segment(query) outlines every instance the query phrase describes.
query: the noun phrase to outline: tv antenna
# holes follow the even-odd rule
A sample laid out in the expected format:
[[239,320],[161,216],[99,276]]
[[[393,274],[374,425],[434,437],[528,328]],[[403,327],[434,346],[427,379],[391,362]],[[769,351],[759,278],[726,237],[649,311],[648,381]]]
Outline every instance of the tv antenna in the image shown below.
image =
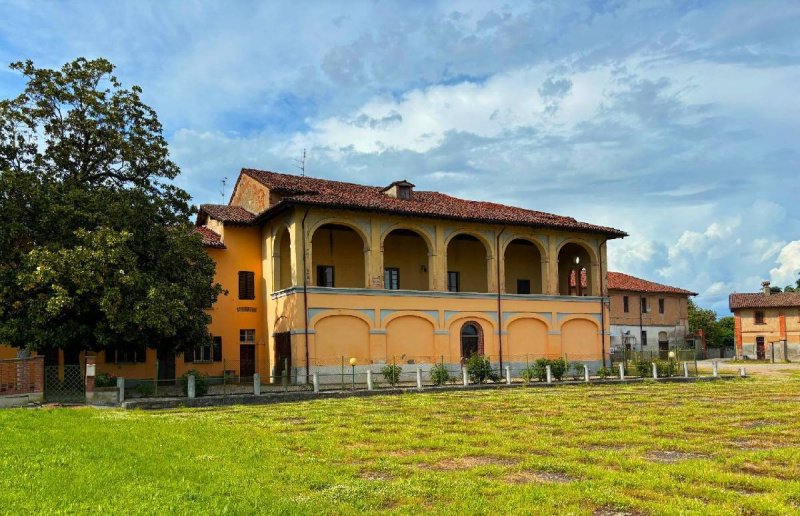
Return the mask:
[[222,199],[222,203],[225,204],[225,190],[227,179],[227,177],[223,177],[221,181],[221,187],[220,194]]
[[298,160],[294,160],[295,162],[295,167],[299,169],[301,172],[301,177],[305,176],[306,151],[304,147],[303,151],[302,158]]

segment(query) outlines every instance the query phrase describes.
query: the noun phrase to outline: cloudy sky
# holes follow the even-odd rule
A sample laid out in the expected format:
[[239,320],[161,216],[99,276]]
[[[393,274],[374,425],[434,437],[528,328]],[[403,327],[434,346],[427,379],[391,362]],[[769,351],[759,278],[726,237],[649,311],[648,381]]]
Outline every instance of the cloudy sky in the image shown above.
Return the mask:
[[[627,230],[631,237],[608,245],[612,269],[698,291],[698,303],[727,314],[727,293],[757,290],[765,278],[782,286],[794,281],[800,269],[800,1],[567,1],[323,2],[175,2],[37,2],[0,0],[0,63],[31,58],[40,66],[56,67],[79,56],[110,58],[124,83],[142,85],[146,102],[158,110],[176,162],[182,167],[181,185],[199,202],[220,202],[221,179],[232,182],[243,166],[290,172],[305,147],[308,175],[380,185],[405,177],[421,188],[548,211]],[[22,86],[21,77],[4,68],[0,70],[0,98],[16,95]]]

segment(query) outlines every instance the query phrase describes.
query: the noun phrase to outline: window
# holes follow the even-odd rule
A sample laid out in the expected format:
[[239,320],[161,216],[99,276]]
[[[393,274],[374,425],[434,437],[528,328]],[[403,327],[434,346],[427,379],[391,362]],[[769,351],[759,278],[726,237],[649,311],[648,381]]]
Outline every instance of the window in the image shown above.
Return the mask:
[[460,292],[460,273],[456,271],[448,271],[447,276],[448,286],[448,291],[453,292]]
[[642,297],[640,298],[641,304],[641,313],[643,313],[643,314],[648,312],[648,301],[646,297]]
[[217,362],[222,361],[222,339],[218,336],[213,336],[211,345],[197,346],[184,352],[184,363],[199,362]]
[[240,329],[240,344],[255,344],[255,329]]
[[623,296],[623,311],[626,313],[630,312],[629,311],[629,297],[627,296]]
[[405,200],[409,200],[411,197],[411,187],[405,186],[398,186],[397,189],[398,194],[398,198]]
[[146,346],[143,344],[114,346],[105,347],[105,363],[142,363],[146,362]]
[[660,314],[664,314],[665,312],[665,299],[663,298],[659,298],[658,303],[659,308],[659,312]]
[[472,355],[482,353],[482,334],[479,326],[475,323],[470,322],[463,325],[461,331],[461,348],[462,360],[469,359]]
[[399,268],[385,268],[384,273],[384,283],[385,289],[394,290],[399,290]]
[[755,324],[765,324],[765,319],[764,312],[762,311],[756,311],[755,314],[754,318],[755,320]]
[[239,299],[244,300],[255,300],[254,272],[248,271],[239,271],[238,275],[239,277]]
[[517,279],[517,294],[531,294],[530,280],[528,279]]
[[641,345],[643,346],[647,346],[647,331],[641,331]]
[[327,265],[318,265],[317,268],[317,286],[324,287],[334,287],[334,267]]

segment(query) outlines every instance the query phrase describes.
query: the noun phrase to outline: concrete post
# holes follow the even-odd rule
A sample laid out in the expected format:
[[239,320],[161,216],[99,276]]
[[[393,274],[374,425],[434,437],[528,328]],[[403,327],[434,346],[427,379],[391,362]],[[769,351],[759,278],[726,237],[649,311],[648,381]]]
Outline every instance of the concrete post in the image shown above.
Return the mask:
[[193,399],[196,397],[195,375],[189,375],[187,379],[187,392],[188,398]]
[[624,367],[623,363],[620,363],[619,366],[619,376],[620,380],[625,380]]
[[468,386],[469,383],[468,378],[468,374],[467,369],[466,367],[462,367],[463,384],[464,386]]
[[319,393],[319,376],[317,372],[312,373],[313,392],[315,393]]
[[125,379],[122,377],[117,377],[116,384],[117,382],[118,396],[118,402],[121,404],[125,399]]
[[590,379],[590,377],[588,365],[583,364],[584,374],[584,378],[586,383],[589,383]]
[[685,378],[689,378],[689,371],[688,362],[684,362],[683,364],[684,376]]
[[93,356],[85,356],[85,392],[86,400],[89,404],[93,401],[94,397],[96,366],[96,358]]
[[505,368],[506,376],[506,383],[509,385],[513,384],[512,383],[511,374],[511,370],[510,366],[506,366]]
[[422,388],[422,373],[421,368],[417,367],[416,374],[416,378],[417,388],[421,390]]
[[743,366],[741,367],[740,368],[740,377],[745,378],[746,376],[746,370],[744,366]]
[[658,374],[657,365],[654,361],[652,364],[652,369],[653,379],[658,379]]
[[548,365],[546,367],[546,380],[548,384],[552,383],[552,376],[551,367],[552,366]]
[[718,367],[718,361],[714,360],[713,362],[712,360],[712,376],[716,378],[717,377],[719,376]]
[[367,389],[371,391],[373,388],[372,371],[369,369],[367,369],[366,373],[367,385]]
[[253,378],[253,387],[254,395],[258,396],[261,395],[261,381],[260,374],[258,373],[254,373]]

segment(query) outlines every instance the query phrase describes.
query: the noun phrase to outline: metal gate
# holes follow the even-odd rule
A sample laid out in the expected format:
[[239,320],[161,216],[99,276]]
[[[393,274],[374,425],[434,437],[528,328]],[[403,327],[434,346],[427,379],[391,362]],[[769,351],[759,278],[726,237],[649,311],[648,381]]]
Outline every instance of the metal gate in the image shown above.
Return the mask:
[[84,379],[81,365],[66,365],[62,366],[49,366],[45,367],[45,374],[44,397],[47,402],[72,403],[85,403]]

